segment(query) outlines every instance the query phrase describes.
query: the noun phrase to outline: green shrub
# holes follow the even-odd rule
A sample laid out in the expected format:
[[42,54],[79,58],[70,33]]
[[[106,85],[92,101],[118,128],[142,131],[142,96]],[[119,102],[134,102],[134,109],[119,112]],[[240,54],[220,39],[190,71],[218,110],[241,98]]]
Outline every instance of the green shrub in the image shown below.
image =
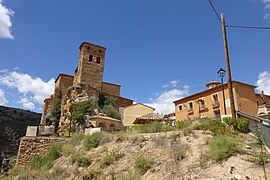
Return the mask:
[[216,161],[219,161],[229,157],[238,152],[240,152],[240,145],[239,141],[235,138],[227,135],[218,135],[214,137],[213,138],[209,144],[209,154],[212,159]]
[[188,126],[189,124],[185,121],[178,121],[176,124],[176,128],[178,129],[182,129]]
[[119,143],[124,141],[127,140],[128,140],[128,134],[125,132],[120,132],[116,134],[115,137],[115,141]]
[[106,154],[105,155],[101,160],[100,162],[100,166],[103,168],[112,164],[116,161],[117,161],[124,156],[124,154],[116,151],[114,150]]
[[135,159],[135,167],[136,171],[137,171],[142,175],[146,173],[152,166],[154,163],[154,161],[145,156],[141,155],[139,156]]
[[64,156],[68,156],[76,152],[75,151],[75,150],[73,145],[68,143],[64,143],[66,144],[63,144],[61,151]]
[[79,165],[77,166],[84,167],[89,167],[87,166],[91,165],[92,161],[87,157],[86,158],[83,154],[77,153],[76,153],[71,156],[72,160],[73,163],[77,163]]
[[81,133],[78,133],[74,135],[68,140],[68,143],[74,146],[79,145],[82,140],[86,137],[85,134]]
[[172,152],[172,154],[173,158],[177,161],[180,161],[186,157],[187,145],[185,144],[180,143],[176,144],[177,143],[173,144],[171,148]]
[[249,132],[249,121],[245,119],[239,118],[240,119],[236,119],[229,117],[225,117],[224,119],[223,117],[223,121],[229,126],[234,128],[233,129],[243,133],[245,133]]
[[33,158],[30,162],[30,167],[34,169],[40,169],[44,167],[46,168],[50,168],[53,164],[53,163],[56,159],[60,157],[61,152],[62,144],[54,144],[50,149],[47,155],[43,156],[37,156]]
[[234,118],[228,117],[224,117],[223,119],[224,123],[231,127],[236,128],[237,127],[236,120]]
[[106,114],[106,116],[121,120],[121,117],[118,111],[117,112],[117,108],[116,108],[111,104],[107,105],[104,105],[102,109],[102,112]]
[[248,133],[249,131],[249,121],[245,119],[237,119],[237,130],[240,132],[244,133]]
[[193,129],[191,128],[187,128],[183,130],[183,135],[186,136],[191,135],[189,134],[193,133]]
[[98,147],[101,140],[103,136],[104,135],[100,132],[96,132],[91,135],[88,135],[86,136],[83,144],[84,144],[84,146],[87,150]]
[[268,153],[260,152],[261,153],[257,153],[250,158],[249,161],[253,163],[258,165],[262,165],[262,166],[266,164],[270,163],[270,155]]
[[84,118],[86,114],[86,113],[90,112],[90,108],[92,108],[92,101],[88,100],[86,101],[80,102],[76,104],[73,105],[72,120],[76,122],[75,123],[81,124],[85,124],[85,118]]

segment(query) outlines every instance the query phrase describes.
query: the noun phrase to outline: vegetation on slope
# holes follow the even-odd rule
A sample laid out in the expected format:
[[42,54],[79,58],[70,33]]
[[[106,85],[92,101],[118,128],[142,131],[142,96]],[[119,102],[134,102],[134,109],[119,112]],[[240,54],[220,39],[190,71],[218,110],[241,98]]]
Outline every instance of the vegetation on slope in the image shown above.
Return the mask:
[[252,172],[249,178],[257,178],[262,173],[262,169],[251,163],[247,157],[252,157],[253,152],[261,152],[257,145],[248,150],[244,147],[249,143],[258,144],[257,140],[250,136],[231,130],[230,126],[213,120],[200,119],[177,128],[168,127],[162,124],[157,124],[143,125],[132,127],[132,131],[109,134],[102,132],[86,136],[81,134],[76,135],[71,138],[65,143],[53,146],[50,152],[46,156],[34,158],[28,167],[17,167],[12,170],[8,179],[12,179],[16,177],[20,177],[20,179],[64,179],[68,177],[74,179],[133,179],[137,178],[150,179],[170,179],[182,177],[185,178],[202,178],[211,177],[215,179],[225,178],[231,178],[232,174],[228,172],[228,167],[233,163],[237,165],[242,164]]

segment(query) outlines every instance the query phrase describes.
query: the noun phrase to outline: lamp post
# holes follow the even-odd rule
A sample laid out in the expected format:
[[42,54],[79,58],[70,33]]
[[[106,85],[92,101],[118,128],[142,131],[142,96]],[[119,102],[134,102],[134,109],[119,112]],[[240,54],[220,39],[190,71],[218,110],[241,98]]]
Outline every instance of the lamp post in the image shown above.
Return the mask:
[[221,79],[222,87],[223,99],[224,107],[224,111],[225,115],[227,115],[226,108],[225,98],[224,89],[223,78],[225,75],[226,70],[225,70],[221,68],[220,68],[217,73],[218,73],[218,75]]

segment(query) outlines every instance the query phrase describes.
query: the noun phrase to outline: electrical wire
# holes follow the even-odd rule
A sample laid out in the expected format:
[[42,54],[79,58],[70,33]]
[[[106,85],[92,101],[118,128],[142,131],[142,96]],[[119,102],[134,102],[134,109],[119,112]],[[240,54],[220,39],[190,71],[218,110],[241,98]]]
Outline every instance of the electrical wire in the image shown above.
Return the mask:
[[[253,29],[266,30],[270,30],[270,27],[256,26],[251,26],[235,25],[225,25],[225,27],[234,28],[249,29]],[[221,19],[211,0],[208,0],[213,10],[217,17],[220,22],[221,23],[222,23]]]
[[246,26],[232,25],[227,25],[225,26],[231,28],[235,28],[250,29],[255,29],[266,30],[270,30],[270,27],[266,27],[254,26]]
[[212,2],[210,1],[212,0],[209,0],[209,2],[211,6],[217,17],[220,22],[221,24],[222,22],[220,18],[219,15],[216,10]]

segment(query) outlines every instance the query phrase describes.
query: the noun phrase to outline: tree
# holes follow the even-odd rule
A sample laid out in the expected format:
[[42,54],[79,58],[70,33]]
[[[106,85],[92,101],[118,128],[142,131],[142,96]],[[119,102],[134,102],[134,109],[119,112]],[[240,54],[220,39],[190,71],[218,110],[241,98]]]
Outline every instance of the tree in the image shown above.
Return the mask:
[[55,128],[55,133],[57,132],[58,128],[61,115],[61,98],[57,97],[54,101],[53,108],[52,107],[52,112],[53,120]]
[[120,115],[116,109],[112,104],[108,104],[110,105],[104,105],[102,109],[103,113],[104,113],[108,116],[113,118],[121,120],[121,116]]
[[80,125],[84,125],[85,123],[85,115],[89,112],[90,112],[92,107],[92,103],[89,99],[88,101],[85,101],[74,104],[72,108],[72,114],[71,112],[72,116],[71,114],[72,119],[76,124]]
[[111,96],[107,95],[106,96],[104,92],[100,91],[99,94],[99,99],[98,103],[99,107],[102,111],[104,113],[108,116],[117,119],[121,120],[121,117],[118,111],[118,98]]

